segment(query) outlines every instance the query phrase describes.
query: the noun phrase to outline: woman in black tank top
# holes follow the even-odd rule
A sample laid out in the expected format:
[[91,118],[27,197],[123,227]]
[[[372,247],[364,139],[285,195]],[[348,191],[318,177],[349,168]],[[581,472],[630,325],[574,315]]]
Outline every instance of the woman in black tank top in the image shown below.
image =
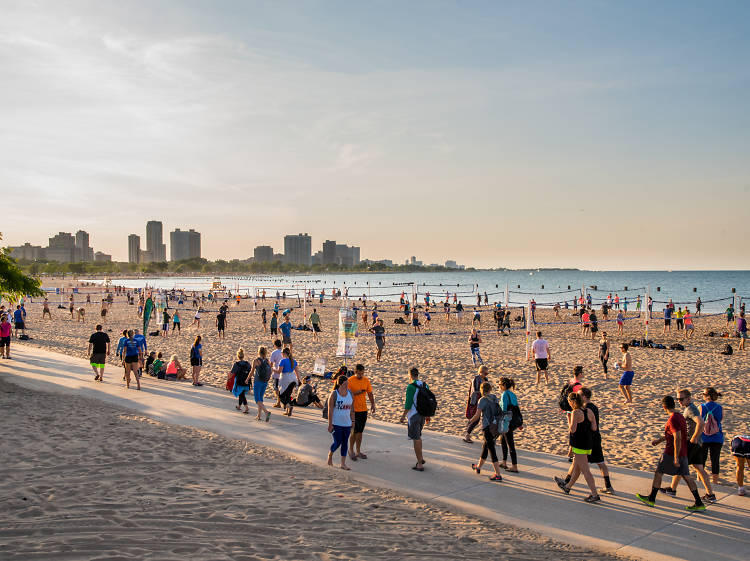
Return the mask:
[[604,374],[604,378],[607,379],[608,369],[607,362],[609,358],[609,343],[607,339],[607,333],[604,331],[602,331],[600,342],[599,355],[599,359],[603,367]]
[[562,478],[554,477],[555,481],[565,493],[569,494],[571,488],[575,483],[579,475],[583,475],[592,493],[583,500],[592,504],[600,501],[593,476],[589,469],[588,456],[593,446],[593,431],[597,428],[593,411],[587,409],[584,405],[580,394],[571,392],[568,396],[568,401],[572,409],[568,414],[569,432],[569,442],[574,454],[573,470],[570,481],[566,484]]

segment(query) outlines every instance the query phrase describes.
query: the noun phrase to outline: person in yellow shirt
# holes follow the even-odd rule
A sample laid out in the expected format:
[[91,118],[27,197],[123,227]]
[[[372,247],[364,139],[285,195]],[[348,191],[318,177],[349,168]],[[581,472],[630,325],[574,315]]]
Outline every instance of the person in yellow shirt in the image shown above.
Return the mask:
[[350,458],[354,461],[358,459],[367,459],[367,455],[361,452],[362,436],[368,418],[367,398],[369,398],[372,414],[375,414],[375,404],[372,386],[368,378],[364,376],[365,368],[362,364],[355,365],[355,374],[348,379],[348,388],[353,397],[354,421],[354,429],[351,433],[349,451]]

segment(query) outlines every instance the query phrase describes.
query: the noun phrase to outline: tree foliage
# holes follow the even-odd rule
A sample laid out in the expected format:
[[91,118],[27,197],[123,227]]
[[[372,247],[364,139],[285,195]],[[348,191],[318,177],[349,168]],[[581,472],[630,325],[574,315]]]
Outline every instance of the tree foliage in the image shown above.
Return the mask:
[[[43,296],[44,294],[41,288],[41,284],[39,280],[25,274],[10,255],[9,248],[0,248],[0,298],[13,302],[23,295],[36,296]],[[3,238],[0,233],[0,240]]]

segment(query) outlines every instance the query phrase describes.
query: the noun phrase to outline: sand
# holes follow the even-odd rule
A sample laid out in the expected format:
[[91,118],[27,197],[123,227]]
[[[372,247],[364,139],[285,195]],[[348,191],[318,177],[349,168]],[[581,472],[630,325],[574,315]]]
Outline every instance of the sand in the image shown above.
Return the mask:
[[[633,348],[632,353],[636,375],[632,388],[636,402],[626,406],[618,389],[619,372],[614,370],[614,362],[619,359],[619,343],[644,336],[641,320],[627,320],[624,334],[617,336],[615,323],[599,325],[609,333],[612,344],[609,379],[605,379],[598,358],[598,341],[582,337],[576,325],[540,326],[551,347],[550,384],[536,386],[533,362],[525,361],[525,334],[521,322],[513,321],[513,335],[504,338],[494,333],[490,312],[482,312],[485,330],[480,352],[490,370],[491,382],[508,375],[514,379],[526,427],[515,436],[519,447],[563,455],[567,449],[566,424],[557,404],[558,392],[576,364],[585,366],[584,382],[594,391],[593,401],[600,407],[605,456],[610,463],[651,471],[662,450],[648,443],[662,434],[666,417],[659,403],[662,396],[684,386],[691,389],[698,399],[703,386],[712,385],[723,393],[724,429],[727,438],[747,431],[750,424],[750,348],[728,357],[718,353],[728,340],[705,335],[710,331],[726,331],[725,319],[716,316],[695,318],[696,334],[687,342],[673,324],[671,334],[662,335],[663,321],[652,320],[649,338],[668,346],[677,341],[686,345],[686,352]],[[396,422],[402,410],[408,367],[417,366],[437,396],[440,409],[429,428],[461,435],[465,426],[464,412],[470,382],[475,372],[467,345],[471,305],[467,309],[462,326],[454,318],[446,324],[442,310],[437,310],[427,331],[458,333],[416,337],[396,335],[414,333],[410,325],[394,325],[395,311],[381,313],[388,335],[382,362],[375,362],[376,349],[372,337],[361,337],[354,362],[362,362],[372,382],[378,406],[376,417]],[[206,306],[201,328],[189,327],[194,313],[189,310],[181,311],[183,331],[167,338],[149,337],[150,349],[178,355],[183,364],[189,364],[189,350],[196,333],[203,336],[204,366],[200,380],[222,388],[236,351],[241,345],[251,356],[259,345],[271,345],[271,336],[261,330],[260,314],[253,312],[252,300],[243,300],[238,308],[231,300],[226,340],[219,340],[214,326],[217,304]],[[28,303],[30,344],[84,358],[89,335],[99,318],[99,304],[84,305],[88,311],[84,324],[71,320],[69,313],[52,305],[53,320],[41,320],[41,302]],[[293,331],[294,354],[303,373],[311,373],[316,357],[326,358],[331,371],[343,361],[334,357],[337,337],[337,304],[327,300],[323,307],[316,303],[324,328],[318,343],[313,342],[311,332]],[[125,304],[124,297],[118,295],[105,323],[114,342],[124,327],[138,327],[137,307]],[[721,460],[721,482],[733,482],[733,463],[726,444]],[[552,310],[539,310],[537,321],[554,321]],[[292,312],[294,325],[303,321],[301,308]],[[576,321],[569,311],[562,310],[563,321]],[[320,382],[320,393],[327,393],[328,382]],[[264,305],[270,313],[274,301],[268,298]],[[154,319],[149,330],[159,329]],[[78,294],[76,306],[86,298]],[[736,350],[738,339],[729,340]],[[285,305],[297,304],[290,299]]]
[[80,397],[27,390],[0,379],[0,399],[5,435],[0,441],[3,475],[0,486],[3,523],[0,532],[0,558],[7,560],[162,560],[209,559],[238,561],[260,559],[452,559],[485,558],[488,552],[507,559],[618,559],[610,555],[561,544],[527,531],[457,514],[383,490],[361,487],[342,472],[299,462],[273,450],[192,429],[162,424],[125,410]]

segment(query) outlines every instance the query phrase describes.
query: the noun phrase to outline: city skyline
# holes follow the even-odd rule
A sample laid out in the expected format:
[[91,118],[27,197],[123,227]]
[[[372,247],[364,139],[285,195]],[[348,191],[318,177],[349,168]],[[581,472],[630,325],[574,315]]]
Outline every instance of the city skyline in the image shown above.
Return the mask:
[[201,252],[210,259],[232,259],[287,232],[307,232],[315,240],[358,240],[363,256],[402,263],[416,252],[425,264],[454,259],[473,267],[567,267],[593,269],[739,269],[750,261],[750,247],[739,237],[750,214],[750,114],[745,108],[750,89],[749,4],[732,0],[716,5],[672,1],[615,3],[587,1],[571,4],[482,2],[350,3],[339,1],[292,4],[221,0],[208,4],[163,0],[127,2],[74,0],[62,3],[8,3],[0,20],[0,64],[6,79],[1,91],[0,182],[4,201],[3,244],[18,245],[66,228],[61,222],[77,222],[119,261],[127,260],[126,236],[157,208],[171,226],[187,223],[205,234]]

